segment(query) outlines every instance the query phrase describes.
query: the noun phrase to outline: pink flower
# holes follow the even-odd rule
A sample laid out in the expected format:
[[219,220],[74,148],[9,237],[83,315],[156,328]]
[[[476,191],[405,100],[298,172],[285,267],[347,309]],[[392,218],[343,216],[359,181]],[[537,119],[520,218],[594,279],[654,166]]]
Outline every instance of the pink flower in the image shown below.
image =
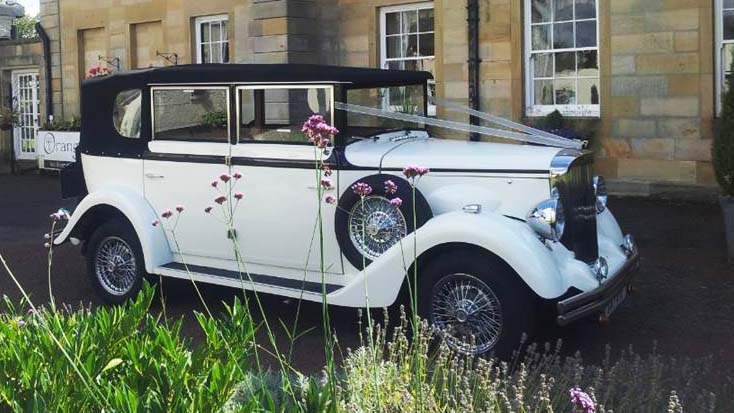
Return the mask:
[[227,197],[223,195],[219,195],[221,196],[216,197],[214,201],[215,202],[220,205],[222,205],[227,199]]
[[403,202],[401,198],[397,197],[390,200],[390,204],[394,207],[398,208],[401,207]]
[[21,320],[17,320],[17,323],[20,328],[25,327],[27,323],[24,320],[20,319]]
[[236,200],[242,200],[244,196],[244,194],[240,192],[238,192],[233,195]]
[[331,189],[332,187],[332,183],[330,179],[328,178],[321,178],[321,184],[323,188],[327,189]]
[[89,69],[89,73],[92,75],[93,75],[97,74],[98,70],[98,67],[93,67]]
[[155,227],[156,227],[160,225],[160,221],[157,219],[156,219],[152,221],[152,226]]
[[177,205],[176,208],[175,208],[178,213],[182,213],[184,210],[184,206],[180,205]]
[[308,137],[310,142],[321,148],[324,148],[331,145],[330,138],[338,134],[339,130],[329,125],[328,125],[322,115],[315,114],[308,118],[308,119],[304,124],[301,131]]
[[391,180],[387,180],[384,184],[385,186],[385,191],[386,193],[391,195],[396,193],[398,189],[397,183],[396,185],[395,182]]
[[595,413],[595,405],[590,395],[583,391],[577,386],[569,390],[569,394],[571,399],[571,403],[576,407],[581,409],[583,413]]
[[213,208],[210,206],[204,209],[205,213],[209,214],[209,212],[210,214]]
[[223,182],[226,183],[232,178],[229,174],[225,173],[223,174],[221,174],[219,179]]
[[322,167],[323,172],[324,176],[328,177],[332,175],[332,171],[329,165],[325,164]]
[[169,209],[166,209],[161,215],[163,218],[168,219],[173,216],[173,211]]
[[368,184],[361,182],[355,183],[352,187],[353,192],[361,197],[365,197],[371,194],[372,193],[372,189]]
[[217,180],[215,180],[211,182],[211,186],[215,188],[217,188],[219,183],[219,181]]
[[334,204],[336,203],[336,199],[335,197],[331,195],[327,195],[324,199],[324,201],[328,204]]
[[236,172],[231,176],[236,180],[238,180],[242,178],[243,176],[240,172]]
[[63,219],[65,217],[60,212],[56,212],[49,215],[49,218],[56,222],[57,222]]
[[430,172],[430,169],[425,167],[415,166],[408,166],[403,169],[403,173],[407,178],[411,179],[417,177],[421,177],[425,175]]

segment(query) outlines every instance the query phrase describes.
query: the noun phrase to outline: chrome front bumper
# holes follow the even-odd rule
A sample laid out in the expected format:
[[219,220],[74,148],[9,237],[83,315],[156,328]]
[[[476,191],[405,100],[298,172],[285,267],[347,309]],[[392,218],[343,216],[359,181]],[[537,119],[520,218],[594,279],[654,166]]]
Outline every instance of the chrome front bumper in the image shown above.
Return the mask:
[[577,320],[602,313],[603,311],[622,290],[630,287],[631,280],[639,268],[639,254],[635,249],[624,264],[614,276],[610,277],[609,281],[592,290],[578,294],[560,301],[557,304],[557,323],[562,326],[567,325]]

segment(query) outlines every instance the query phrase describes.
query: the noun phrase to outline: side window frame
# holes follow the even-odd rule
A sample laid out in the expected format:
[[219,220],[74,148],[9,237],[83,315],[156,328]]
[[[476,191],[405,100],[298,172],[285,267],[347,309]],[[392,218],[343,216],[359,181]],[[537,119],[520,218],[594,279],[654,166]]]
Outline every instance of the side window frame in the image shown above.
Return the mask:
[[[724,39],[724,22],[725,0],[714,0],[714,29],[714,58],[715,66],[714,70],[715,116],[718,117],[722,106],[722,96],[726,87],[726,76],[730,69],[725,64],[726,62],[725,53],[731,52],[734,47],[734,39]],[[733,10],[727,7],[725,11]]]
[[[199,16],[194,19],[195,39],[195,43],[196,51],[195,55],[197,64],[214,63],[230,63],[232,59],[230,47],[232,41],[229,34],[230,27],[229,14],[217,14],[219,15]],[[205,62],[202,53],[202,46],[206,43],[210,48],[212,44],[221,44],[226,43],[227,54],[227,58],[225,61],[224,56],[220,56],[222,61],[213,62],[215,61]],[[208,42],[204,42],[201,33],[201,27],[206,24],[216,23],[220,24],[220,30],[221,30],[221,22],[225,22],[226,30],[224,33],[224,40],[222,40],[222,33],[220,32],[220,37],[217,41],[210,38]],[[209,57],[211,58],[211,53]]]
[[329,125],[334,125],[335,117],[335,94],[334,85],[330,84],[322,84],[262,84],[238,85],[234,88],[235,94],[235,117],[236,123],[234,128],[235,132],[233,141],[235,145],[240,144],[273,144],[296,145],[305,145],[312,146],[313,144],[309,142],[263,141],[252,140],[244,141],[240,141],[241,127],[240,129],[241,117],[241,95],[240,91],[247,90],[254,90],[297,89],[326,89],[331,102]]
[[[233,125],[232,118],[232,109],[231,86],[220,84],[215,85],[182,85],[160,86],[150,86],[150,98],[149,102],[150,106],[150,141],[167,142],[190,142],[214,144],[222,144],[231,145],[233,137],[232,129]],[[155,97],[155,92],[161,90],[222,90],[226,91],[227,123],[227,137],[226,141],[198,140],[188,140],[190,141],[168,139],[156,140]]]
[[[551,7],[551,16],[549,22],[536,23],[532,21],[532,0],[523,0],[523,17],[522,21],[524,37],[523,44],[523,72],[525,99],[523,111],[526,117],[535,117],[544,116],[556,110],[568,117],[586,117],[599,118],[601,114],[601,96],[598,104],[585,104],[578,103],[579,96],[578,85],[579,79],[593,79],[593,76],[578,76],[578,62],[575,63],[575,75],[571,77],[557,77],[555,73],[555,60],[551,66],[553,74],[552,78],[543,78],[539,80],[550,80],[553,84],[553,104],[535,104],[535,85],[536,77],[534,72],[535,56],[541,54],[549,54],[553,56],[557,53],[570,52],[577,54],[584,51],[596,51],[597,67],[597,93],[601,94],[602,69],[601,64],[601,51],[602,47],[600,36],[601,23],[600,8],[600,0],[595,0],[595,18],[577,18],[573,15],[571,20],[563,20],[560,24],[572,23],[574,28],[573,32],[574,42],[576,38],[576,27],[579,22],[594,20],[595,26],[596,46],[591,46],[564,48],[555,48],[553,42],[553,25],[558,23],[553,16],[554,11]],[[559,79],[573,79],[576,86],[574,90],[576,102],[572,104],[561,104],[555,103],[555,82]],[[533,50],[532,26],[537,25],[546,25],[550,25],[550,49]],[[549,2],[549,8],[553,3]]]

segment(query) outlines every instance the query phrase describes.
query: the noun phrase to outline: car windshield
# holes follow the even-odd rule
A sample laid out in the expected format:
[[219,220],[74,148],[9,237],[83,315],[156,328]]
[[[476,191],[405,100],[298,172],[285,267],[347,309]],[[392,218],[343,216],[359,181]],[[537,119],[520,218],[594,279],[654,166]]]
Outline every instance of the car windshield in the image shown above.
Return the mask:
[[[347,98],[349,104],[387,111],[414,115],[425,116],[425,100],[424,87],[420,85],[363,89],[353,89],[348,91]],[[388,131],[402,129],[410,129],[423,128],[422,124],[351,112],[347,112],[347,119],[349,137],[368,137]]]

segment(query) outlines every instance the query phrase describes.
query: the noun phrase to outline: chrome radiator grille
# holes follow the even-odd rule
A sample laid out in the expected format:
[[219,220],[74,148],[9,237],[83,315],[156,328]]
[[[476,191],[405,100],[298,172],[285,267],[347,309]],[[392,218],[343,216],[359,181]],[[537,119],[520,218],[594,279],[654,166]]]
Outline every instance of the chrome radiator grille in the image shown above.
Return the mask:
[[566,173],[554,178],[554,183],[559,191],[566,215],[566,228],[561,241],[568,249],[574,251],[576,259],[589,263],[595,261],[598,257],[598,247],[596,221],[596,198],[594,193],[593,184],[592,160],[590,156],[584,156],[576,159],[571,165]]

